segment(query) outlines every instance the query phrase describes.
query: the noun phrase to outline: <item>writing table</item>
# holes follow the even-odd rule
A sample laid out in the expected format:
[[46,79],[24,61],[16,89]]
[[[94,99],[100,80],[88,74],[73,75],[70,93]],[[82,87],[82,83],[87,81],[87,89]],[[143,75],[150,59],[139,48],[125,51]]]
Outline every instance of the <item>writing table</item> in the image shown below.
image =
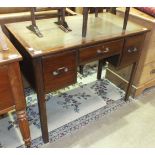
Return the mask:
[[[140,53],[145,36],[148,29],[144,28],[129,21],[126,31],[123,31],[122,26],[123,22],[123,18],[119,17],[110,13],[101,13],[95,18],[93,14],[88,16],[88,29],[86,38],[82,38],[81,33],[83,19],[83,15],[71,16],[66,17],[66,20],[72,30],[70,33],[66,33],[59,29],[58,27],[54,22],[58,20],[56,18],[50,19],[44,19],[36,21],[39,28],[44,37],[40,38],[27,29],[26,26],[31,25],[29,21],[25,22],[6,24],[5,27],[9,34],[10,39],[16,47],[20,52],[23,57],[23,61],[21,64],[22,70],[24,74],[37,93],[40,118],[42,133],[43,140],[45,143],[49,141],[48,136],[48,129],[46,112],[45,95],[48,93],[70,85],[76,83],[77,75],[77,66],[82,65],[96,60],[100,60],[106,59],[111,63],[118,68],[124,67],[128,65],[133,64],[133,68],[127,90],[125,96],[125,100],[127,100],[129,96],[131,86],[133,81],[136,68],[140,55]],[[102,64],[99,62],[98,78],[100,77]]]

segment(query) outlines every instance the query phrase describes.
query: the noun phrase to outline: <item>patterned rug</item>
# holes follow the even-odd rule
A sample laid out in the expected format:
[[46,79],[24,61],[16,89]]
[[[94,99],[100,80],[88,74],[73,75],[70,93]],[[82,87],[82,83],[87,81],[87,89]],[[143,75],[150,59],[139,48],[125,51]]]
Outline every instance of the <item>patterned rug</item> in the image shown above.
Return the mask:
[[[51,143],[67,135],[72,134],[88,124],[93,122],[118,109],[123,105],[129,103],[123,101],[124,92],[118,88],[106,79],[105,80],[102,76],[102,80],[96,80],[96,76],[97,64],[89,64],[84,67],[84,75],[78,74],[78,82],[75,84],[66,88],[46,95],[47,114],[48,122],[49,139]],[[0,147],[14,148],[17,147],[24,147],[22,139],[16,119],[16,116],[14,112],[10,112],[8,115],[0,119]],[[30,128],[32,141],[32,147],[40,147],[44,144],[42,140],[41,133],[36,94],[31,88],[26,88],[25,92],[27,104],[27,111]]]

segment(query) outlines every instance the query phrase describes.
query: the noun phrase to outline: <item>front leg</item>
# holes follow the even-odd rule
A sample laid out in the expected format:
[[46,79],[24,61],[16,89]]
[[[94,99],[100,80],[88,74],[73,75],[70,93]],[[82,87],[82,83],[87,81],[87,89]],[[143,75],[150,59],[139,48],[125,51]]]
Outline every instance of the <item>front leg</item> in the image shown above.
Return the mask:
[[129,98],[129,97],[131,90],[134,79],[137,67],[137,62],[133,63],[133,64],[131,72],[129,81],[125,95],[124,101],[125,100],[126,102]]
[[103,66],[107,63],[106,62],[104,59],[102,59],[98,61],[98,65],[97,78],[99,81],[101,79],[102,71]]
[[84,75],[83,74],[84,65],[80,65],[79,68],[79,70],[80,74]]
[[41,128],[42,132],[42,136],[44,143],[48,143],[49,141],[48,133],[47,116],[46,110],[45,95],[44,91],[43,74],[42,63],[41,58],[37,58],[33,60],[33,65],[35,73],[36,90],[37,94],[38,102],[39,111],[40,119]]

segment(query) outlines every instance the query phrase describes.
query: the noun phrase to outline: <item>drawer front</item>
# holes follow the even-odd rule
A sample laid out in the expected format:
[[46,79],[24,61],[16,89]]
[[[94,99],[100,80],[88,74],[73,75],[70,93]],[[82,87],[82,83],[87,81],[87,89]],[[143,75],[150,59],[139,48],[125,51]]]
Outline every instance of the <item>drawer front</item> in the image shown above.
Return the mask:
[[1,111],[13,106],[14,105],[13,96],[11,89],[10,83],[7,70],[7,66],[0,66],[0,111]]
[[123,39],[119,40],[113,41],[106,43],[104,43],[93,46],[86,48],[81,48],[80,51],[79,55],[80,63],[85,63],[95,60],[100,59],[105,57],[105,58],[113,55],[121,53],[123,46]]
[[145,50],[143,51],[146,52],[147,52],[145,60],[145,64],[155,61],[155,40],[154,42],[149,44],[149,47]]
[[145,65],[142,71],[141,77],[139,83],[139,84],[143,84],[155,79],[155,61],[150,63],[146,65]]
[[43,65],[43,70],[44,78],[45,92],[52,91],[63,88],[70,85],[75,83],[77,79],[77,56],[76,51],[70,51],[65,53],[59,54],[58,54],[48,57],[44,57],[42,61]]
[[120,60],[120,65],[127,65],[132,63],[138,60],[138,59],[140,55],[141,50],[143,42],[145,38],[145,34],[141,34],[139,35],[128,37],[125,39],[125,43],[124,48],[122,53],[121,62]]

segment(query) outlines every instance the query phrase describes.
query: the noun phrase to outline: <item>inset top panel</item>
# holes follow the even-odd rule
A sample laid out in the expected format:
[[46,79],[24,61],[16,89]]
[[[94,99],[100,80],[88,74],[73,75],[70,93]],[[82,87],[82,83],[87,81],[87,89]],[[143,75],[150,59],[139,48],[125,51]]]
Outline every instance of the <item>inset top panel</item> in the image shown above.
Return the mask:
[[66,33],[59,28],[54,22],[56,22],[57,18],[37,20],[36,21],[38,27],[43,36],[44,37],[40,38],[27,28],[27,26],[31,25],[31,21],[22,22],[16,23],[6,24],[7,29],[11,32],[20,43],[24,46],[27,51],[32,57],[36,57],[40,55],[45,55],[67,49],[72,48],[84,46],[84,45],[98,42],[103,41],[105,41],[116,38],[116,39],[125,36],[131,35],[148,31],[147,29],[141,26],[129,21],[128,22],[127,28],[125,32],[123,30],[123,18],[117,16],[110,13],[99,13],[98,17],[94,17],[96,16],[94,14],[90,14],[88,18],[87,34],[86,38],[82,38],[82,28],[83,16],[81,15],[72,16],[68,16],[67,15],[66,20],[69,26],[72,30],[71,32]]

